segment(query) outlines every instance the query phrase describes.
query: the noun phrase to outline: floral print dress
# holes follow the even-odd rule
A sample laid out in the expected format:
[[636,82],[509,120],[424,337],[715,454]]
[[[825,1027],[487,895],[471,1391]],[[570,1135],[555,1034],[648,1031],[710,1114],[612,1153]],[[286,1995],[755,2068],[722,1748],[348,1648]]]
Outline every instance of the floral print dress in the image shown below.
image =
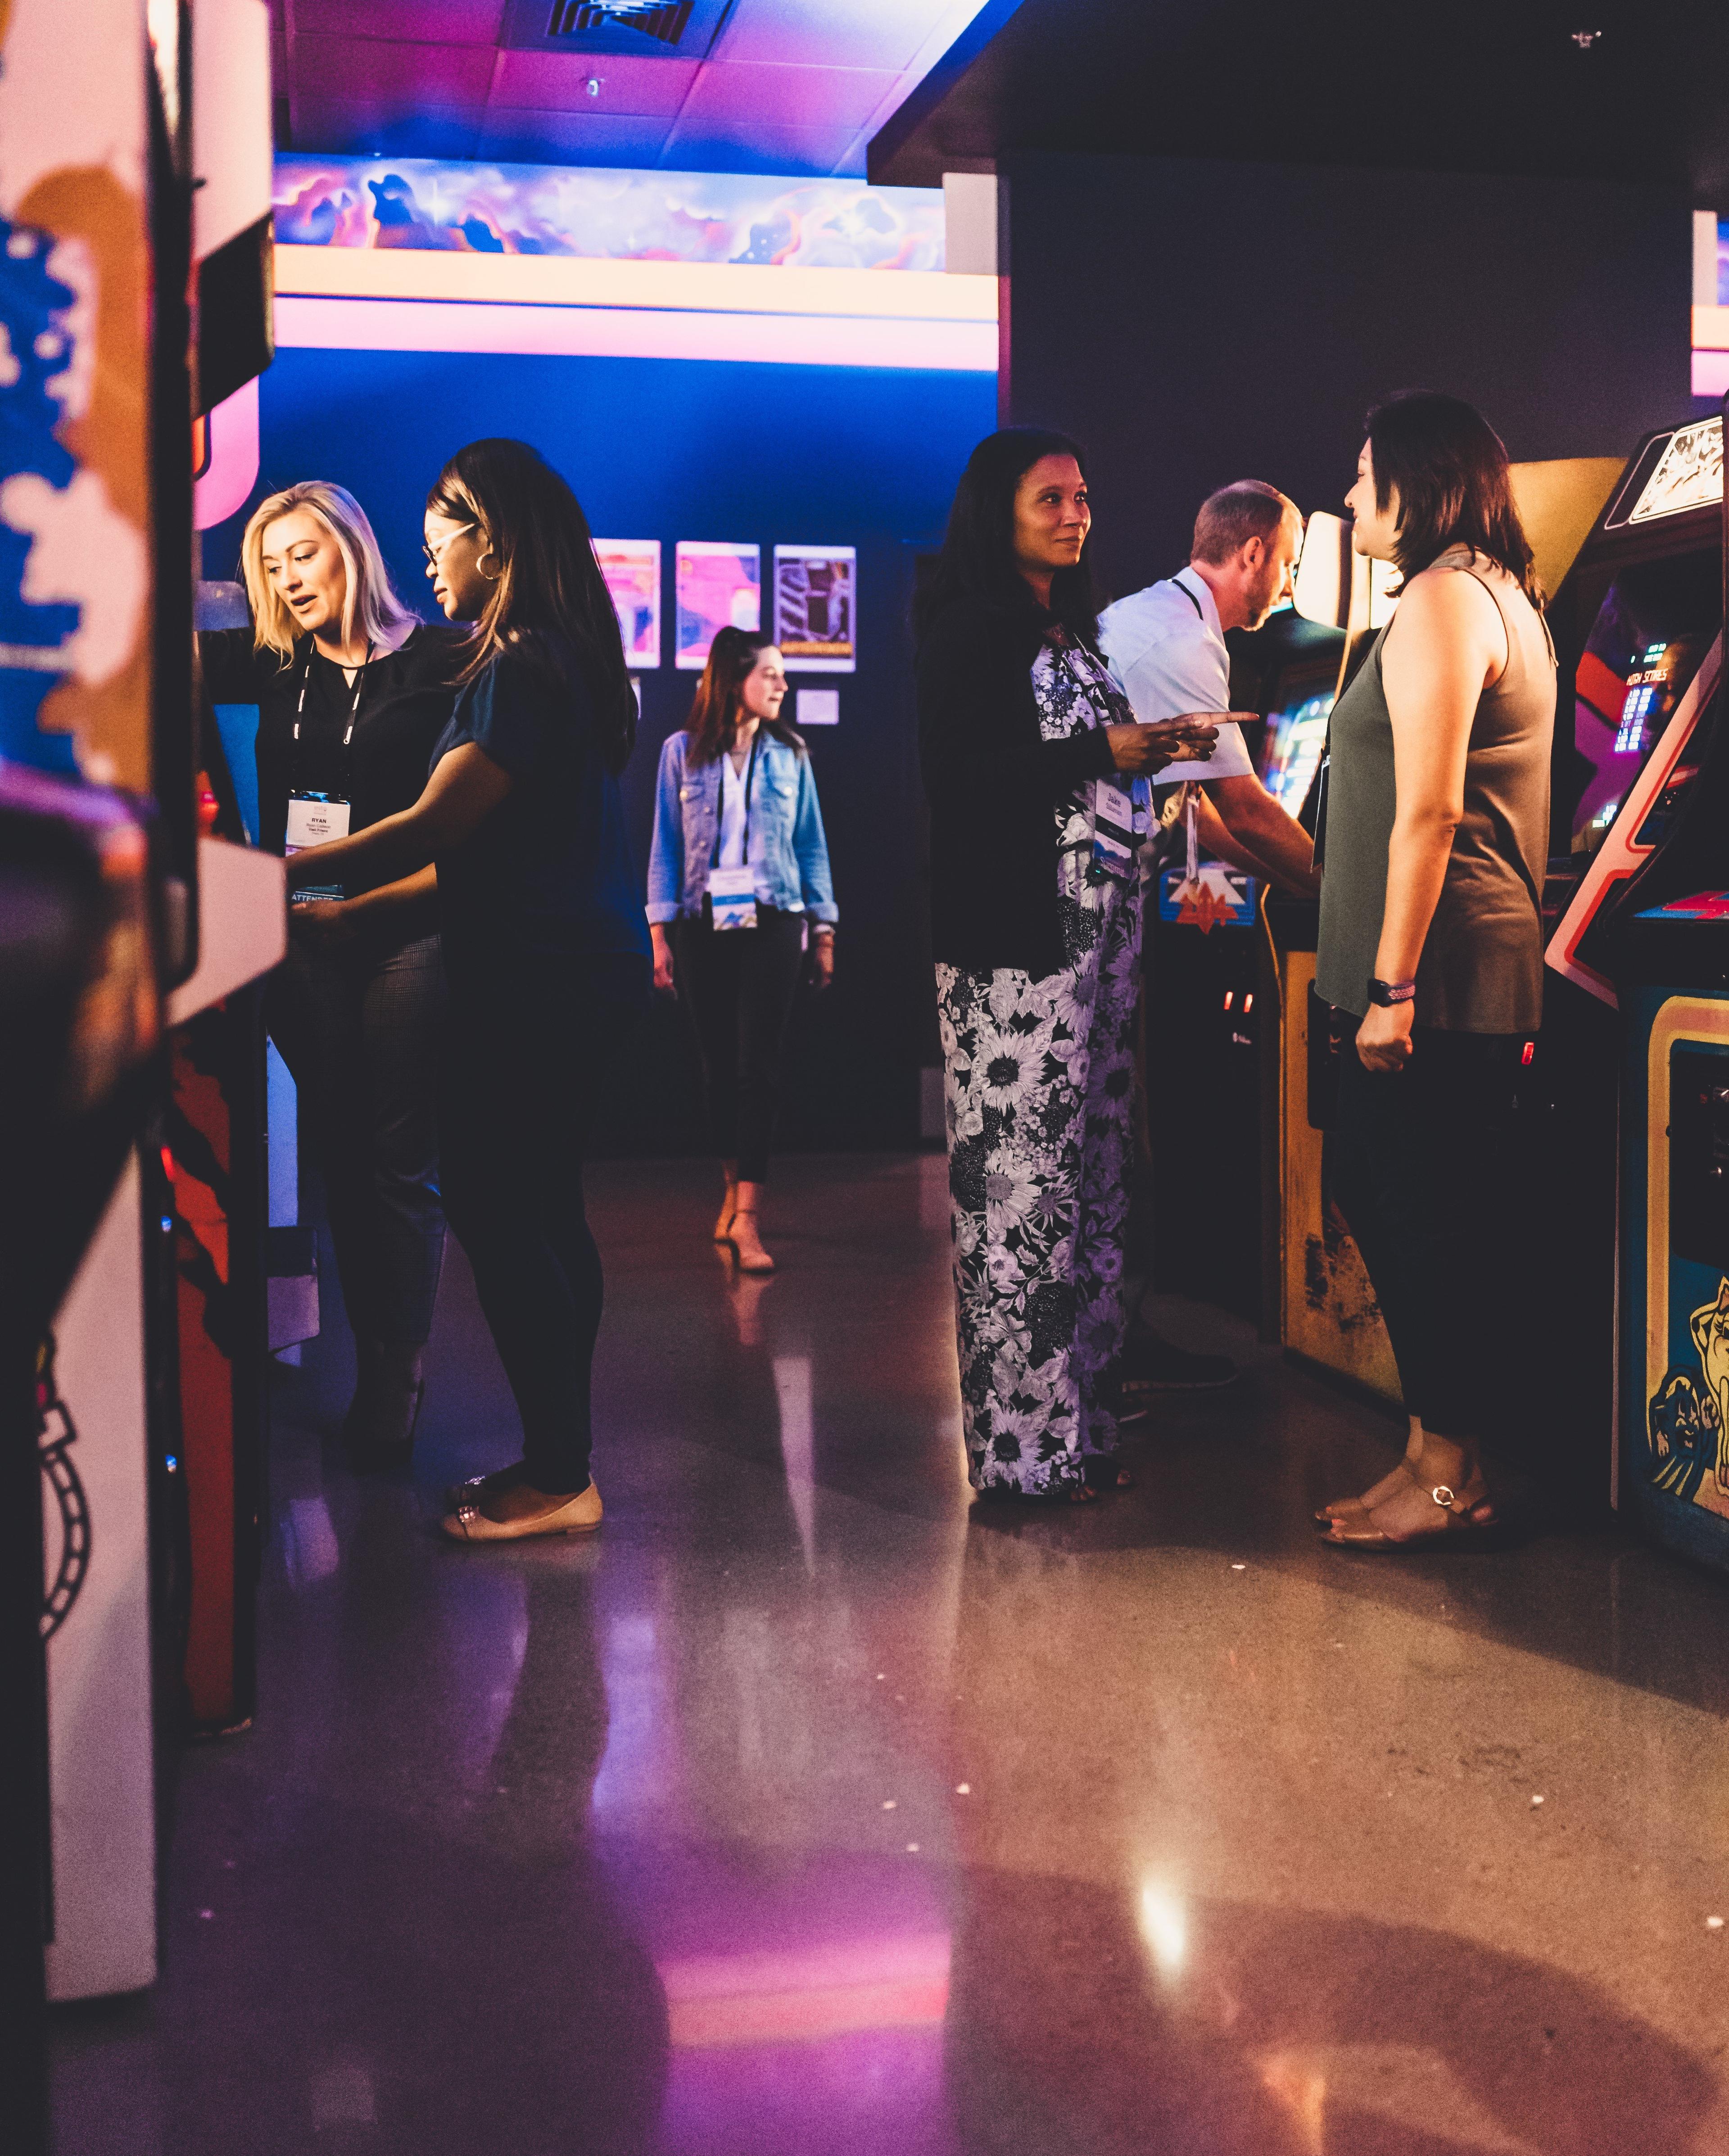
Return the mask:
[[[1123,1249],[1132,1158],[1131,1120],[1142,900],[1139,877],[1099,879],[1093,869],[1093,783],[1055,808],[1054,851],[1065,967],[1039,978],[1021,969],[969,970],[939,963],[936,973],[943,1050],[963,1434],[975,1487],[1057,1496],[1085,1480],[1084,1455],[1114,1451],[1117,1431],[1105,1383],[1121,1352],[1126,1320],[1122,1293]],[[1101,659],[1083,646],[1044,644],[1032,672],[1044,737],[1061,739],[1082,728],[1131,721],[1134,714]]]

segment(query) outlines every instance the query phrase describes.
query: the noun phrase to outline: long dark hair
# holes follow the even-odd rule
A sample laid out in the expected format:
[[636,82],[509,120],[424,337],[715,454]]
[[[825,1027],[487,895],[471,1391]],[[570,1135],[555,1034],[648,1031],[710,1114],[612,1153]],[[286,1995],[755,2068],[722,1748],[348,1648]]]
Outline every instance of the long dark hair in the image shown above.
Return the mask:
[[1384,511],[1396,488],[1401,512],[1394,551],[1401,588],[1451,547],[1463,544],[1506,569],[1537,608],[1545,603],[1532,553],[1512,501],[1506,449],[1481,413],[1464,399],[1439,393],[1411,389],[1390,397],[1371,409],[1365,420],[1378,507]]
[[[1013,547],[1013,503],[1019,480],[1044,456],[1071,456],[1086,476],[1085,454],[1075,440],[1059,432],[1027,426],[1001,429],[980,442],[971,454],[957,489],[938,563],[915,603],[915,631],[921,639],[942,610],[959,598],[977,599],[1013,613],[1036,608],[1037,601],[1017,567]],[[1098,601],[1090,565],[1090,534],[1075,567],[1054,571],[1051,580],[1050,612],[1075,638],[1089,644],[1096,644]]]
[[623,769],[634,742],[638,717],[616,611],[597,562],[588,522],[570,485],[529,444],[507,438],[490,438],[461,448],[447,463],[427,498],[428,512],[476,526],[500,567],[479,621],[459,682],[469,683],[507,651],[562,685],[565,670],[546,633],[561,635],[573,649],[594,701],[606,763],[614,773]]
[[[716,633],[695,696],[690,719],[686,763],[694,767],[717,760],[731,746],[736,727],[742,685],[757,665],[762,651],[774,645],[770,634],[725,626]],[[762,729],[801,755],[808,752],[805,741],[791,725],[779,718],[759,722]]]

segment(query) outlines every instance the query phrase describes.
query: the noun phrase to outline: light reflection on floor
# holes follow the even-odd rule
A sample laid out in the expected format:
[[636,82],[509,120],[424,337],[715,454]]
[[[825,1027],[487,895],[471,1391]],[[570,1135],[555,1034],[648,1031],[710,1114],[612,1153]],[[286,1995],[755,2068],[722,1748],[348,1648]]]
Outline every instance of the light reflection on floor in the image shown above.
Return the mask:
[[1721,1587],[1615,1536],[1557,1536],[1506,1558],[1372,1567],[1316,1548],[1306,1512],[1379,1466],[1389,1427],[1234,1337],[1255,1367],[1233,1394],[1175,1402],[1136,1453],[1142,1487],[1085,1513],[970,1512],[961,1470],[938,1163],[788,1162],[769,1214],[782,1273],[740,1283],[707,1240],[713,1194],[686,1166],[604,1167],[593,1178],[611,1297],[599,1375],[607,1526],[595,1542],[455,1552],[428,1531],[444,1481],[505,1456],[510,1409],[459,1260],[446,1275],[422,1457],[413,1479],[357,1483],[330,1446],[346,1371],[330,1339],[280,1387],[257,1727],[185,1758],[167,1892],[167,1974],[154,1998],[65,2016],[58,2038],[58,2100],[64,2156],[264,2156],[314,2149],[444,2156],[1715,2156],[1729,2145],[1726,1939],[1704,1920],[1729,1907],[1729,1814],[1721,1799],[1729,1616]]

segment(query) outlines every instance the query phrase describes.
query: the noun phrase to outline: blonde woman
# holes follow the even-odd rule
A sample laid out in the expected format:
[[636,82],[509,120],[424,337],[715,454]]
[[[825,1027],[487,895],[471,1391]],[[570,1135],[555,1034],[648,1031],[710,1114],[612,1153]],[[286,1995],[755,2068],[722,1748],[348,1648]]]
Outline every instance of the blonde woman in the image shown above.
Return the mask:
[[[267,989],[266,1023],[299,1087],[301,1129],[325,1178],[328,1218],[357,1353],[357,1383],[343,1433],[357,1466],[404,1465],[423,1394],[423,1363],[445,1235],[438,1186],[434,1082],[444,991],[436,918],[436,872],[430,868],[393,881],[351,872],[301,893],[292,910],[289,956]],[[457,640],[447,625],[423,625],[393,593],[369,520],[341,486],[314,480],[271,495],[249,520],[241,560],[254,625],[200,638],[203,669],[212,701],[258,705],[257,765],[261,844],[289,855],[368,826],[413,804],[423,788],[433,749],[453,710]]]

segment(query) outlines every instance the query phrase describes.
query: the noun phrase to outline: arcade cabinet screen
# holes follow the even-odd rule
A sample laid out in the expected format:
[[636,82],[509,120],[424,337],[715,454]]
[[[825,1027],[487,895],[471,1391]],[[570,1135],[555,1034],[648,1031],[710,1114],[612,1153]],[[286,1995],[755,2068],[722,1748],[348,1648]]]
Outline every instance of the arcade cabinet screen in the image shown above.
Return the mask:
[[1720,568],[1715,551],[1628,567],[1617,576],[1598,610],[1577,672],[1574,737],[1583,786],[1573,817],[1573,850],[1590,854],[1600,844],[1634,778],[1685,696],[1720,626]]
[[1280,679],[1267,713],[1261,773],[1262,783],[1293,818],[1301,811],[1324,752],[1329,716],[1335,700],[1337,661],[1330,658],[1324,665],[1288,669]]

